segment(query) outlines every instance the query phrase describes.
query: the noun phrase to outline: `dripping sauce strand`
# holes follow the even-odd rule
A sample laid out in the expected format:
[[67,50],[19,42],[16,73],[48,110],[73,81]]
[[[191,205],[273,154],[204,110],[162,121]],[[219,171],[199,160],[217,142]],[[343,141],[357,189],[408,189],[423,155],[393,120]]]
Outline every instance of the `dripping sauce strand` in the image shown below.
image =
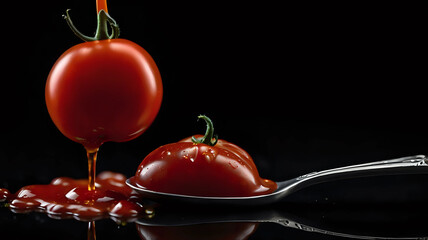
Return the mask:
[[103,10],[107,13],[108,13],[107,4],[106,0],[96,0],[97,14],[102,10]]
[[87,150],[88,166],[88,190],[90,191],[94,191],[96,187],[95,188],[96,169],[96,162],[98,153],[98,149],[94,150]]
[[[88,190],[90,191],[94,191],[96,187],[95,187],[96,167],[96,162],[99,148],[91,149],[92,148],[88,148],[84,147],[86,148],[88,163]],[[103,10],[107,13],[108,13],[107,4],[107,0],[96,0],[97,15],[102,10]]]

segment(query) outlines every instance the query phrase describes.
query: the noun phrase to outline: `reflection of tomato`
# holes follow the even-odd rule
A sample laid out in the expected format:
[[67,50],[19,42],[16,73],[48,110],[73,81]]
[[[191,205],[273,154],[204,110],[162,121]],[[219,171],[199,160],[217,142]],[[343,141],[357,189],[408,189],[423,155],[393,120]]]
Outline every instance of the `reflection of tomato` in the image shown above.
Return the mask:
[[231,143],[224,140],[216,140],[212,142],[213,131],[212,122],[205,116],[199,116],[207,121],[208,130],[204,137],[198,136],[192,140],[192,138],[186,138],[179,142],[165,145],[160,147],[152,152],[143,160],[138,169],[136,175],[136,180],[139,185],[148,189],[162,192],[200,196],[252,196],[270,193],[277,189],[276,183],[270,180],[260,178],[256,167],[252,159],[246,151],[239,147]]
[[170,227],[156,226],[149,226],[137,225],[137,230],[142,240],[194,240],[192,239],[198,240],[202,239],[209,240],[246,240],[255,232],[258,226],[258,223],[217,223],[215,224],[206,224],[183,226],[174,226]]
[[65,52],[57,61],[50,72],[46,86],[46,102],[49,113],[54,123],[63,134],[74,141],[81,143],[89,150],[98,148],[103,142],[110,141],[120,142],[130,140],[137,137],[145,131],[154,119],[161,105],[162,93],[162,86],[160,74],[154,61],[148,53],[138,45],[130,41],[122,39],[106,39],[108,40],[92,41],[76,45]]

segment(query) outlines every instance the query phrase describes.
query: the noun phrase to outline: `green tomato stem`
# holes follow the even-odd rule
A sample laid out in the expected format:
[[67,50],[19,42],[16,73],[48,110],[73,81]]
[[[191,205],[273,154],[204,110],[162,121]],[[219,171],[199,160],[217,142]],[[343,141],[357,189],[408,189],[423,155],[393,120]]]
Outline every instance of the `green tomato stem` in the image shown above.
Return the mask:
[[[86,42],[100,40],[115,39],[119,37],[120,31],[119,27],[115,20],[105,11],[104,10],[100,10],[97,17],[97,28],[96,33],[94,37],[90,37],[85,35],[82,33],[76,28],[71,20],[69,13],[70,9],[67,9],[66,14],[62,16],[66,21],[70,28],[76,36]],[[107,23],[110,25],[112,32],[113,33],[109,34],[108,29]]]
[[218,140],[218,136],[216,135],[214,135],[214,128],[211,119],[204,115],[200,115],[199,114],[198,119],[204,119],[207,125],[207,128],[205,134],[202,138],[198,139],[197,139],[194,137],[192,137],[192,142],[195,143],[201,143],[206,144],[210,146],[215,146]]

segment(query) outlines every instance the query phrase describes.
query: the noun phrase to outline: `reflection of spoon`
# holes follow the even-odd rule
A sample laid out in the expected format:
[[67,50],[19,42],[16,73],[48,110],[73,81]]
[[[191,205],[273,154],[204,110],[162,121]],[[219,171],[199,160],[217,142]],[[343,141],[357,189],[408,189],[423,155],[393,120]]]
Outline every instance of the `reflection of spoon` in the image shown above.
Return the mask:
[[277,182],[278,186],[277,190],[272,193],[258,196],[242,197],[207,197],[183,195],[160,192],[153,191],[140,186],[135,181],[135,177],[129,178],[125,183],[144,197],[156,200],[165,200],[177,203],[212,204],[239,205],[260,205],[274,203],[294,192],[308,186],[324,182],[342,179],[369,176],[420,173],[428,173],[428,161],[424,155],[418,155],[390,160],[361,164],[310,173],[287,181]]
[[[334,224],[329,226],[323,225],[323,221],[315,220],[317,213],[312,213],[310,218],[301,217],[291,214],[286,210],[277,206],[266,208],[253,208],[250,210],[247,208],[215,208],[217,207],[191,209],[187,211],[174,208],[170,209],[168,208],[162,211],[162,207],[159,208],[156,215],[152,218],[148,218],[140,219],[136,222],[137,228],[142,229],[143,225],[146,229],[150,227],[162,227],[163,231],[168,231],[169,228],[174,229],[182,227],[193,226],[197,227],[208,224],[211,225],[217,224],[240,223],[276,223],[288,228],[297,229],[303,231],[356,239],[401,239],[428,240],[428,237],[396,237],[409,234],[414,236],[427,234],[423,227],[423,223],[409,225],[399,221],[400,227],[390,228],[391,221],[388,217],[394,208],[389,207],[364,210],[360,209],[355,211],[354,214],[348,212],[346,216],[342,215],[340,221],[348,221],[353,225],[357,223],[351,230],[347,226],[347,230],[341,230]],[[380,219],[386,219],[377,221],[380,226],[388,226],[387,233],[375,229],[368,232],[363,226],[366,222],[364,216],[363,212],[368,212],[370,216]],[[384,235],[395,236],[395,237],[375,236],[370,235]],[[296,211],[296,205],[292,208]],[[419,214],[417,218],[422,218]],[[345,210],[338,210],[343,212]]]

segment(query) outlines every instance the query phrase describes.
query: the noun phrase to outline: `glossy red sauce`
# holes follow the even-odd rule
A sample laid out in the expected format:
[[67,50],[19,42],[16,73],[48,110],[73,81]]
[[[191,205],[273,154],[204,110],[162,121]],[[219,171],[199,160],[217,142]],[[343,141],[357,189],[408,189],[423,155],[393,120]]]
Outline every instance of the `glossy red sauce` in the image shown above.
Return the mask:
[[30,185],[22,188],[13,195],[6,189],[0,189],[0,201],[6,201],[7,205],[13,211],[19,213],[35,211],[43,212],[54,218],[66,218],[73,217],[79,220],[93,220],[107,217],[111,217],[120,220],[128,220],[139,217],[144,211],[143,206],[138,203],[139,199],[138,195],[130,188],[125,184],[126,178],[123,174],[109,172],[101,172],[95,179],[96,190],[88,191],[88,179],[82,179],[78,180],[65,177],[60,177],[53,180],[47,185]]
[[196,144],[191,142],[190,138],[186,138],[179,142],[162,146],[150,153],[141,163],[136,173],[136,182],[141,187],[156,191],[197,196],[220,196],[225,197],[261,195],[271,193],[277,189],[276,183],[270,180],[261,178],[253,161],[249,154],[241,148],[231,143],[224,140],[219,140],[215,146],[211,146],[201,143]]

